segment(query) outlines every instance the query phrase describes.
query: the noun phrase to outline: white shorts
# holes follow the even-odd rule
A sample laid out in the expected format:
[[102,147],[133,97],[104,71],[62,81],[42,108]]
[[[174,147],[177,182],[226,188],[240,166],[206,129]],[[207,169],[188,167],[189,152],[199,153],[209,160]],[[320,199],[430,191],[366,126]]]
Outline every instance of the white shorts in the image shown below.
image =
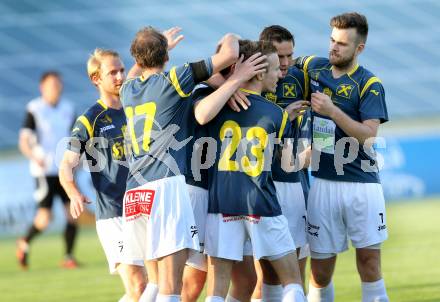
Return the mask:
[[194,220],[194,216],[188,191],[184,176],[173,176],[148,183],[126,192],[124,198],[124,222],[123,226],[124,242],[124,260],[131,261],[138,258],[149,260],[157,259],[174,253],[187,248],[197,250],[199,249],[199,242],[197,232],[197,227]]
[[306,210],[303,190],[300,182],[295,183],[283,182],[274,182],[277,194],[277,198],[281,207],[282,213],[286,218],[289,226],[289,230],[297,248],[305,246],[307,242],[306,227]]
[[243,256],[253,256],[253,249],[252,244],[250,239],[248,238],[245,242],[243,250]]
[[[124,247],[123,243],[122,222],[122,217],[113,217],[115,218],[104,219],[96,221],[96,226],[97,234],[106,256],[109,267],[110,274],[116,274],[117,265],[123,262],[123,257]],[[141,266],[145,266],[142,258],[138,259],[133,259],[129,264]]]
[[195,251],[191,250],[186,264],[196,269],[207,272],[207,261],[206,256],[203,252],[204,248],[205,226],[208,213],[208,190],[195,186],[191,185],[187,185],[188,190],[193,210],[196,225],[197,225],[198,234],[200,246],[200,251]]
[[308,239],[311,251],[317,253],[340,253],[348,249],[348,238],[356,249],[366,247],[380,243],[386,240],[388,236],[386,222],[385,204],[384,197],[381,185],[376,183],[361,183],[333,181],[317,178],[315,178],[310,190],[307,210],[308,214]]
[[299,255],[298,256],[298,260],[299,260],[309,257],[311,253],[310,254],[310,249],[309,244],[307,244],[303,246],[300,249]]
[[242,261],[246,242],[249,238],[252,244],[253,254],[256,260],[260,259],[292,252],[295,250],[295,245],[288,229],[288,224],[286,218],[282,215],[274,217],[243,216],[232,216],[220,214],[208,214],[205,241],[205,253],[213,257],[221,258],[238,261]]

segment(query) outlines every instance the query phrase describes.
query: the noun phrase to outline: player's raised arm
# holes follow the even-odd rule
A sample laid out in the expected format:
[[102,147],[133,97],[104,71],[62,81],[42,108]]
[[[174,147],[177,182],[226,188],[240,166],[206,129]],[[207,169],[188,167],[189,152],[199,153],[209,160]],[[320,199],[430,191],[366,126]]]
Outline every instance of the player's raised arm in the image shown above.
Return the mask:
[[168,43],[168,51],[172,50],[178,43],[184,39],[184,35],[178,35],[181,31],[182,30],[181,28],[176,26],[177,27],[173,27],[163,32],[163,34],[166,38]]
[[218,72],[233,64],[238,60],[239,56],[239,37],[234,34],[228,33],[220,40],[219,45],[221,45],[220,50],[216,54],[212,56],[213,74]]
[[142,68],[138,65],[135,63],[130,69],[127,75],[127,79],[130,79],[135,78],[141,76],[142,72]]
[[[164,35],[167,40],[168,46],[168,51],[169,51],[173,49],[184,39],[184,35],[178,34],[180,33],[182,29],[181,28],[176,26],[164,31],[162,34]],[[142,74],[142,69],[140,66],[135,63],[130,69],[127,76],[127,79],[138,77]]]
[[268,63],[264,61],[268,58],[264,55],[262,57],[261,53],[256,53],[243,62],[243,57],[240,58],[235,65],[232,75],[214,92],[201,100],[196,102],[194,106],[194,112],[197,122],[202,125],[206,124],[215,117],[225,104],[243,83],[251,79],[256,75],[265,72]]

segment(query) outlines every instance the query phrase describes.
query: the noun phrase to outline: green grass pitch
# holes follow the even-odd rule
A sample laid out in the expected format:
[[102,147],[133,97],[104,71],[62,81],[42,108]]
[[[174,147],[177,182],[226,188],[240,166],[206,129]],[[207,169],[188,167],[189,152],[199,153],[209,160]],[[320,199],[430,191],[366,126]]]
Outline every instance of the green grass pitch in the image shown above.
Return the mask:
[[[63,245],[59,235],[55,234],[39,236],[32,245],[29,271],[25,272],[19,270],[15,257],[15,239],[0,239],[0,302],[17,301],[23,302],[78,301],[116,301],[123,295],[123,288],[118,276],[109,276],[103,252],[93,229],[82,229],[78,238],[76,254],[78,259],[85,265],[81,268],[69,271],[58,268],[63,252]],[[440,302],[440,267],[438,258],[440,247],[440,230],[439,226],[440,200],[431,199],[422,201],[412,202],[392,203],[387,206],[389,237],[383,248],[382,266],[390,300],[398,302]],[[354,252],[352,248],[351,251],[341,254],[338,258],[334,280],[336,292],[336,301],[360,301],[360,283],[355,266]]]

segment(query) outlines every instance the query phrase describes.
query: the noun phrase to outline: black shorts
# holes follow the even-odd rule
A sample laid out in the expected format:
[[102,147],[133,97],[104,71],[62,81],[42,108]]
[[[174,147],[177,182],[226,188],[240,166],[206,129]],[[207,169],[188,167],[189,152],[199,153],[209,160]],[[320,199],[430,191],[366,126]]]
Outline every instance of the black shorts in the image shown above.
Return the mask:
[[36,190],[34,194],[39,208],[46,208],[51,209],[53,204],[54,198],[57,194],[61,199],[64,205],[69,202],[69,198],[61,185],[58,176],[43,176],[36,178]]

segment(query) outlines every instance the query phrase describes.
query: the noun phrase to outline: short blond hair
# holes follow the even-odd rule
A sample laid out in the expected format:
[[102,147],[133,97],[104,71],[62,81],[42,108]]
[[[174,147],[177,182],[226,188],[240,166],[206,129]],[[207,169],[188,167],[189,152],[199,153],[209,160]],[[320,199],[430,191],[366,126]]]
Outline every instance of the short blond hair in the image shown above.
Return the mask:
[[92,77],[96,75],[100,75],[101,70],[102,60],[106,57],[110,56],[120,58],[119,54],[115,51],[106,49],[98,48],[96,48],[92,54],[90,56],[87,62],[87,70],[89,78],[92,80]]

